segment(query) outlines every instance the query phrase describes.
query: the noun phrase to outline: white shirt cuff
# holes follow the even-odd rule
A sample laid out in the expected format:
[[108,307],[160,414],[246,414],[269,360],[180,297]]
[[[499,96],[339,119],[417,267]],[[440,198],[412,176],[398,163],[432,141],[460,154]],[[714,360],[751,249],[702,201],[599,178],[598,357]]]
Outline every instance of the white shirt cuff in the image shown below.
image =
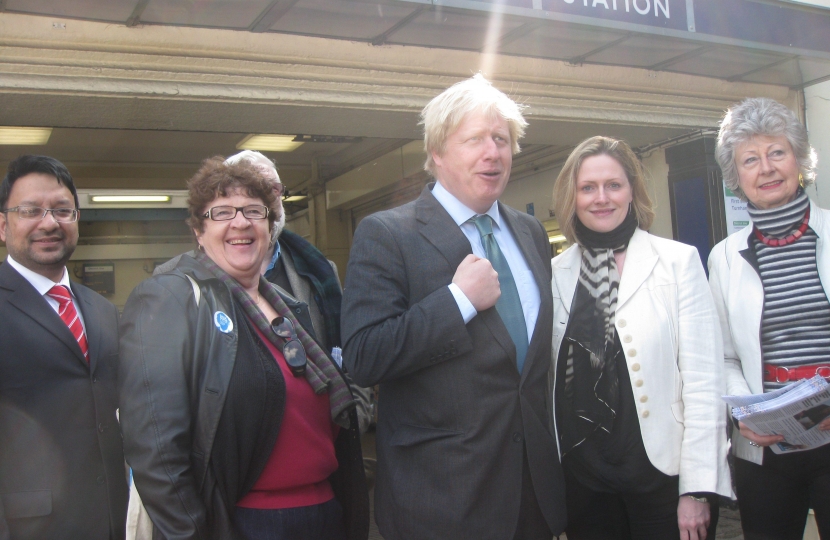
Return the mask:
[[460,288],[455,283],[451,283],[448,287],[456,302],[465,323],[469,323],[477,314],[477,311],[473,305]]

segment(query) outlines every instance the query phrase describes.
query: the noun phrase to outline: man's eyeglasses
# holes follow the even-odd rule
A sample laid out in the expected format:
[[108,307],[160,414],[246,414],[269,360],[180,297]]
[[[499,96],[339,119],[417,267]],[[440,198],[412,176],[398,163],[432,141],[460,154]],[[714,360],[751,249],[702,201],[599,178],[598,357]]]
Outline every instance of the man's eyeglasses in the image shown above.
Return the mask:
[[233,220],[240,211],[246,219],[253,220],[262,220],[268,217],[270,210],[266,206],[258,205],[251,205],[243,207],[223,206],[216,206],[209,209],[203,216],[214,221],[226,221]]
[[297,377],[304,375],[307,364],[307,355],[303,345],[297,335],[293,324],[290,319],[281,316],[274,319],[271,323],[271,327],[277,336],[285,340],[281,351],[293,375]]
[[288,197],[288,190],[283,183],[278,182],[276,183],[272,183],[272,188],[275,194],[278,199],[284,197],[282,196]]
[[31,206],[18,206],[1,211],[4,213],[16,212],[21,219],[32,220],[41,220],[49,213],[51,213],[55,221],[61,223],[67,223],[76,222],[78,218],[78,210],[73,208],[64,208],[48,209]]

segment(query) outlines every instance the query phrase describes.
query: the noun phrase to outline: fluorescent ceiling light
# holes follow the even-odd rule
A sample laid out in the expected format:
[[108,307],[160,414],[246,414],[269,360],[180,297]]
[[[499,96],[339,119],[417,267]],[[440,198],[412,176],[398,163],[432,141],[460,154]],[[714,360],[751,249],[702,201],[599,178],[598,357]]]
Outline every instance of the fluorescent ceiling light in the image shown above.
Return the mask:
[[283,199],[284,202],[295,202],[307,199],[307,195],[293,195]]
[[557,243],[561,243],[566,241],[566,237],[565,236],[560,234],[561,235],[557,235],[549,237],[549,242],[552,244]]
[[171,200],[171,196],[167,195],[92,195],[89,200],[93,203],[169,203]]
[[12,127],[6,127],[4,126],[0,128],[0,145],[44,145],[48,142],[53,128]]
[[237,149],[283,152],[291,152],[303,144],[303,142],[295,142],[293,135],[254,134],[253,134],[247,136],[237,144]]

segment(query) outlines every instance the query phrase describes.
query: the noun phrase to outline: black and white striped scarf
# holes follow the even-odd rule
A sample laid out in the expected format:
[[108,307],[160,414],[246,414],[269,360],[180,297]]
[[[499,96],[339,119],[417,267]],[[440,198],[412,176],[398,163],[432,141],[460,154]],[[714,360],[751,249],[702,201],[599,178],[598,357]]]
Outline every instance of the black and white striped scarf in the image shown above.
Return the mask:
[[620,278],[614,253],[625,250],[638,224],[634,213],[630,210],[624,221],[612,231],[603,234],[590,230],[577,219],[575,225],[577,240],[583,253],[577,287],[571,309],[570,318],[564,341],[567,346],[563,398],[567,415],[576,420],[579,426],[571,431],[573,438],[568,441],[563,440],[563,454],[579,444],[593,432],[600,430],[610,433],[618,406],[619,388],[615,361],[616,337],[615,316]]

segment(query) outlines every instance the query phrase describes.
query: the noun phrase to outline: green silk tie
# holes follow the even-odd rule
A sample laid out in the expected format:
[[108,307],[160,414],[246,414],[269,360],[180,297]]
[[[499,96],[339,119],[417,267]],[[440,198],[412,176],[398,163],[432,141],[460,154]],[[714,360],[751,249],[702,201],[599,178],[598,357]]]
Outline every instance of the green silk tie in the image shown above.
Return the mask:
[[521,302],[516,284],[508,263],[493,234],[492,227],[492,218],[488,215],[478,215],[471,219],[478,230],[488,259],[498,274],[501,291],[501,295],[496,304],[496,309],[503,321],[516,348],[518,370],[521,374],[528,347],[527,328]]

